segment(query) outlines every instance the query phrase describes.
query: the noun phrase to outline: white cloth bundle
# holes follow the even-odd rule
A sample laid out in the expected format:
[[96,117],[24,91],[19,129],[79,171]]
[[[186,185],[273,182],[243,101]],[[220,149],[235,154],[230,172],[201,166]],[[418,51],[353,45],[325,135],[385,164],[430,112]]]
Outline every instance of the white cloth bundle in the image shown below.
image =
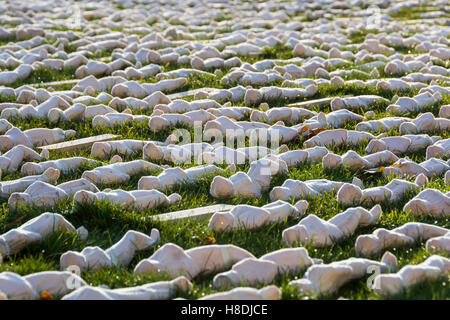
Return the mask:
[[213,280],[213,287],[217,289],[224,289],[228,287],[236,287],[242,284],[250,286],[255,286],[259,284],[269,284],[273,282],[277,276],[281,274],[286,275],[293,275],[297,274],[311,266],[315,261],[309,257],[308,252],[305,248],[285,248],[266,254],[259,258],[246,258],[236,263],[229,271],[217,274]]
[[135,160],[133,161],[116,163],[100,167],[94,169],[83,173],[82,177],[92,182],[96,185],[109,185],[128,182],[133,175],[143,174],[147,173],[152,170],[160,170],[161,167],[153,163],[142,160]]
[[258,207],[247,205],[238,205],[228,212],[216,212],[211,218],[209,222],[208,228],[220,232],[241,229],[249,230],[260,227],[266,224],[273,223],[283,220],[290,217],[296,218],[303,216],[309,204],[304,200],[300,200],[294,206],[282,200],[278,200],[262,207]]
[[350,109],[348,110],[358,111],[362,108],[364,111],[371,110],[373,106],[375,106],[380,103],[387,103],[390,101],[380,96],[372,95],[359,95],[361,96],[349,97],[344,97],[342,98],[338,97],[334,98],[331,102],[331,110]]
[[179,277],[171,281],[162,281],[150,283],[141,286],[113,289],[106,288],[102,287],[84,286],[63,297],[62,300],[166,300],[171,298],[178,292],[188,292],[193,288],[191,283],[186,277]]
[[141,177],[138,183],[138,190],[146,190],[153,189],[165,191],[174,187],[176,187],[186,183],[194,183],[203,178],[211,174],[223,170],[214,165],[202,165],[200,166],[193,167],[184,170],[178,167],[165,169],[162,173],[157,176],[147,176]]
[[26,130],[22,132],[19,128],[13,127],[6,132],[3,136],[0,136],[0,151],[4,152],[9,150],[18,145],[23,145],[27,147],[33,148],[41,146],[46,145],[62,142],[75,136],[76,132],[73,130],[64,130],[57,128],[54,129],[40,128]]
[[440,191],[436,189],[429,188],[422,191],[416,196],[403,206],[403,211],[409,212],[415,216],[425,216],[430,215],[436,217],[448,217],[450,214],[450,191],[445,194]]
[[394,274],[381,274],[376,276],[374,280],[374,291],[379,294],[385,296],[396,295],[402,293],[407,290],[420,283],[437,279],[442,276],[447,275],[450,271],[450,259],[437,255],[433,255],[418,265],[407,265],[398,272]]
[[79,204],[92,204],[96,201],[108,201],[114,204],[124,207],[131,207],[139,211],[168,206],[181,200],[181,195],[174,193],[169,196],[167,196],[157,190],[141,190],[125,191],[121,189],[117,189],[115,190],[107,190],[100,192],[95,192],[84,190],[77,191],[74,195],[74,205]]
[[446,162],[440,159],[435,158],[431,158],[427,160],[420,163],[415,162],[406,158],[402,158],[397,161],[389,166],[385,167],[383,171],[383,176],[387,177],[397,175],[413,176],[418,176],[419,174],[423,174],[429,178],[436,176],[442,176],[450,167]]
[[290,281],[289,285],[295,287],[303,294],[310,296],[330,295],[336,292],[345,284],[350,281],[362,278],[366,275],[370,267],[374,267],[379,268],[380,272],[384,273],[396,271],[397,265],[397,261],[395,257],[387,251],[383,256],[381,262],[362,258],[351,258],[330,263],[331,264],[319,264],[311,266],[306,272],[302,279]]
[[325,179],[319,179],[304,181],[290,179],[284,181],[283,186],[278,186],[273,188],[270,193],[270,197],[271,201],[282,200],[287,201],[291,201],[294,199],[306,199],[319,196],[324,193],[328,193],[337,192],[344,184],[344,182],[340,182],[332,181]]
[[76,231],[72,224],[63,217],[62,215],[54,213],[44,213],[34,218],[17,228],[11,230],[0,236],[0,254],[4,256],[13,255],[32,243],[37,243],[41,241],[45,238],[55,233],[70,232],[76,232]]
[[41,298],[41,294],[45,291],[53,297],[61,297],[73,291],[75,288],[67,284],[75,283],[80,287],[86,286],[87,284],[84,280],[74,273],[67,271],[45,271],[22,276],[12,272],[4,272],[0,273],[0,287],[8,299],[13,300],[37,300]]
[[269,188],[272,176],[274,176],[287,171],[287,165],[284,161],[279,159],[276,156],[270,155],[266,157],[252,162],[248,173],[238,172],[229,178],[225,178],[220,176],[216,176],[211,183],[210,194],[215,198],[225,198],[243,196],[241,197],[256,198],[261,197],[261,193]]
[[301,220],[300,223],[284,230],[282,234],[283,241],[291,246],[297,242],[303,245],[311,245],[314,247],[326,247],[338,242],[343,239],[352,235],[359,226],[367,226],[376,224],[382,213],[381,207],[377,204],[369,211],[361,207],[350,208],[343,212],[326,221],[312,214]]
[[389,231],[383,228],[377,229],[371,234],[358,236],[355,245],[355,253],[358,255],[367,256],[376,255],[387,249],[404,247],[406,246],[410,246],[416,242],[423,241],[437,237],[443,236],[449,232],[448,229],[434,225],[417,222],[410,222]]
[[231,290],[208,295],[199,299],[200,300],[281,300],[281,291],[277,286],[272,285],[260,289],[256,289],[248,287],[243,287],[235,288]]
[[152,229],[150,236],[137,231],[129,230],[118,242],[108,249],[104,250],[99,247],[85,247],[81,252],[69,251],[61,255],[60,260],[60,266],[61,270],[65,270],[71,266],[78,266],[82,272],[88,270],[97,270],[113,266],[120,267],[122,266],[127,267],[134,257],[136,252],[139,251],[146,250],[154,246],[160,239],[160,232],[156,229]]
[[67,158],[36,163],[34,162],[27,162],[23,164],[21,169],[21,173],[27,175],[38,175],[43,173],[51,168],[58,170],[63,174],[68,174],[73,172],[77,170],[81,167],[85,165],[91,165],[100,164],[100,162],[88,158],[80,157],[73,157]]
[[197,247],[188,250],[184,250],[180,247],[171,243],[167,243],[160,248],[150,257],[139,262],[134,271],[135,275],[144,274],[152,272],[167,272],[173,277],[179,275],[183,275],[189,279],[193,279],[200,274],[204,275],[217,273],[226,270],[237,262],[247,258],[254,258],[252,254],[245,250],[233,245],[209,245]]
[[41,175],[28,176],[14,180],[4,181],[0,182],[0,191],[5,194],[9,195],[15,192],[22,192],[26,190],[32,184],[37,181],[41,181],[46,182],[50,184],[55,184],[60,176],[60,170],[52,168],[48,168]]

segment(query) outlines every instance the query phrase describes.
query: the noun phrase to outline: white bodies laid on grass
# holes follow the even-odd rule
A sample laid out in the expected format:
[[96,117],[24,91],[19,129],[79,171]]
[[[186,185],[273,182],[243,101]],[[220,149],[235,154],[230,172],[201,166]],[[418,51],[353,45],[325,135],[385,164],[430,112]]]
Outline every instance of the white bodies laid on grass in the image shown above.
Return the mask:
[[69,251],[60,256],[60,264],[61,270],[65,270],[71,266],[78,266],[81,271],[92,270],[98,270],[104,268],[115,266],[120,267],[122,266],[127,267],[135,255],[135,252],[149,249],[159,241],[160,237],[159,231],[156,229],[152,229],[150,236],[133,230],[128,231],[118,242],[108,249],[104,250],[99,247],[85,247],[81,252]]
[[191,282],[186,278],[181,276],[171,281],[162,281],[150,283],[144,285],[133,287],[115,289],[111,289],[102,287],[84,286],[64,296],[61,300],[164,300],[171,299],[178,292],[189,292],[192,288]]

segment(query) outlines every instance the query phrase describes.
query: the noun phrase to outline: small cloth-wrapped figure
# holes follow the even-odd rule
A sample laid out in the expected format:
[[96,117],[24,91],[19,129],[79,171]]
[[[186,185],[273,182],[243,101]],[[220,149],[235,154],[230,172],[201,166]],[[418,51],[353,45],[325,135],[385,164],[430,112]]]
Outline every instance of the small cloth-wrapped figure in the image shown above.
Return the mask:
[[262,146],[252,146],[239,148],[235,149],[224,146],[219,146],[210,152],[208,151],[203,152],[202,156],[204,161],[207,163],[224,164],[237,164],[235,165],[243,164],[247,162],[252,162],[253,160],[257,160],[264,157],[268,155],[275,155],[288,149],[286,145],[283,145],[275,150]]
[[384,165],[390,165],[395,163],[399,159],[395,154],[388,150],[380,151],[363,157],[354,151],[349,149],[344,155],[340,156],[330,152],[322,159],[322,164],[324,168],[329,169],[335,169],[341,167],[348,168],[352,170],[370,169],[378,167]]
[[239,172],[233,175],[229,178],[225,178],[220,176],[216,176],[211,183],[210,194],[215,198],[245,197],[252,198],[259,198],[262,192],[268,189],[270,185],[271,177],[287,171],[287,164],[273,155],[270,155],[266,157],[252,162],[249,170],[247,174],[243,172]]
[[417,163],[406,158],[402,158],[397,161],[389,166],[383,169],[383,176],[387,177],[399,175],[403,175],[413,177],[423,174],[429,178],[437,176],[441,176],[448,170],[450,170],[450,166],[444,161],[440,159],[432,158],[420,163]]
[[374,291],[378,294],[385,296],[390,296],[400,294],[410,289],[414,286],[423,282],[430,281],[437,279],[440,277],[448,275],[450,271],[450,259],[437,255],[432,255],[423,262],[416,265],[405,265],[399,272],[392,274],[379,274],[374,279]]
[[6,170],[9,172],[13,172],[17,170],[23,161],[41,161],[41,156],[36,152],[30,148],[22,145],[19,145],[12,148],[12,149],[0,156],[0,170]]
[[69,199],[69,195],[62,189],[42,181],[37,181],[32,184],[23,192],[16,192],[12,193],[8,200],[8,204],[9,208],[13,210],[18,208],[20,206],[35,206],[39,207],[48,208],[52,207],[56,204],[65,200]]
[[424,149],[433,144],[433,139],[427,135],[423,134],[424,135],[406,135],[400,136],[386,137],[379,139],[374,139],[369,142],[365,150],[366,153],[372,153],[381,151],[388,150],[399,156],[405,153],[412,153]]
[[440,191],[436,189],[429,188],[422,191],[416,196],[403,206],[403,211],[409,212],[415,216],[425,216],[430,215],[434,217],[446,217],[450,216],[450,192],[445,194]]
[[444,235],[431,238],[426,242],[426,249],[429,250],[443,251],[444,252],[450,253],[450,231],[445,234]]
[[12,272],[4,272],[0,273],[0,286],[3,292],[9,300],[39,300],[44,291],[48,294],[55,298],[61,297],[69,293],[78,287],[82,288],[88,284],[76,274],[69,271],[45,271],[22,276]]
[[415,134],[428,132],[443,131],[450,130],[450,119],[435,117],[431,112],[427,112],[419,115],[416,119],[407,121],[402,123],[399,128],[401,135],[411,134]]
[[330,263],[331,264],[316,264],[312,266],[307,270],[302,279],[290,281],[289,285],[295,287],[303,294],[310,296],[330,295],[338,291],[345,284],[353,280],[360,279],[366,276],[369,267],[374,267],[379,269],[381,273],[395,272],[397,267],[397,260],[391,253],[387,252],[383,256],[381,262],[362,258],[351,258]]
[[247,258],[254,258],[252,254],[245,250],[233,245],[209,245],[197,247],[188,250],[184,250],[180,247],[171,243],[167,243],[160,248],[150,257],[139,262],[134,271],[135,275],[160,272],[169,273],[172,277],[183,275],[189,279],[193,279],[200,274],[204,275],[217,273],[226,270],[237,262]]
[[179,99],[171,101],[168,105],[162,104],[158,104],[160,105],[155,106],[155,110],[160,110],[165,113],[169,113],[186,114],[193,111],[203,110],[207,110],[211,108],[221,108],[222,106],[217,102],[213,100],[209,99],[196,100],[191,102]]
[[62,189],[71,199],[75,194],[75,193],[81,190],[84,190],[94,192],[94,193],[99,192],[99,190],[93,183],[86,179],[82,178],[81,179],[71,180],[61,184],[57,185],[57,188]]
[[257,110],[253,110],[250,117],[250,121],[264,122],[270,124],[280,121],[293,125],[303,121],[310,118],[316,114],[314,112],[303,108],[293,107],[281,107],[279,108],[272,108],[265,112]]
[[60,122],[66,122],[79,121],[84,119],[85,114],[87,107],[82,103],[76,103],[64,111],[58,108],[53,108],[48,112],[47,117],[52,124],[56,124]]
[[[450,119],[450,103],[449,105],[445,105],[441,107],[439,113],[439,117],[444,118]],[[1,123],[0,126],[1,128]]]
[[358,227],[368,226],[376,224],[382,213],[381,207],[378,204],[369,211],[361,207],[350,208],[343,212],[326,221],[312,214],[301,220],[300,223],[284,230],[282,234],[283,241],[288,244],[292,245],[298,242],[304,245],[308,244],[317,247],[326,247],[338,242],[343,239],[352,235]]
[[198,110],[194,111],[191,111],[183,114],[163,113],[155,111],[149,119],[149,127],[152,132],[159,132],[169,128],[174,127],[179,124],[192,128],[198,123],[198,125],[202,125],[207,121],[215,119],[214,115],[204,110]]
[[5,119],[0,119],[0,135],[2,135],[6,133],[7,131],[13,127],[14,126]]
[[258,289],[247,287],[241,287],[235,288],[231,290],[208,295],[199,299],[200,300],[281,300],[281,291],[277,286],[271,285],[260,289]]
[[344,184],[337,194],[338,203],[344,206],[350,206],[359,205],[368,206],[381,203],[385,201],[388,201],[392,203],[396,202],[402,199],[402,197],[410,192],[415,191],[419,189],[419,185],[405,180],[393,179],[391,182],[384,186],[379,186],[365,189],[353,184]]
[[361,122],[356,125],[355,130],[360,131],[373,131],[388,132],[391,130],[398,130],[402,123],[411,121],[411,118],[401,117],[387,117],[380,119]]
[[449,158],[450,156],[450,138],[447,139],[439,140],[432,145],[426,148],[426,158],[427,160],[434,157],[435,158],[442,158],[446,157]]
[[156,83],[146,83],[142,84],[142,85],[135,81],[128,81],[116,84],[112,87],[111,92],[112,96],[123,97],[133,97],[141,99],[146,97],[158,91],[165,92],[172,91],[182,87],[187,83],[187,79],[183,77],[172,79],[162,80]]
[[390,101],[380,96],[372,95],[359,95],[361,96],[349,97],[338,97],[334,98],[331,102],[331,110],[336,111],[336,110],[345,109],[356,111],[361,110],[361,107],[364,111],[371,110],[375,106],[382,103],[387,103]]
[[402,97],[397,100],[395,104],[389,105],[386,109],[386,111],[398,115],[413,112],[418,112],[428,106],[432,106],[434,103],[439,102],[442,98],[440,94],[436,92],[435,94],[428,92],[424,92],[412,98],[406,97]]
[[386,249],[403,247],[411,245],[418,241],[425,241],[429,239],[445,235],[449,230],[445,228],[429,224],[417,222],[410,222],[391,230],[387,230],[383,228],[377,229],[371,234],[358,236],[355,246],[355,254],[365,256],[377,255]]
[[315,261],[309,257],[308,252],[305,248],[284,248],[264,255],[258,259],[254,258],[247,258],[238,262],[228,271],[216,275],[213,280],[213,287],[217,289],[224,289],[230,286],[235,287],[244,284],[251,286],[255,286],[259,284],[268,284],[273,282],[279,274],[286,275],[293,275],[297,274],[311,266]]
[[307,140],[304,144],[306,147],[310,147],[319,146],[328,147],[344,145],[348,145],[352,146],[360,144],[371,140],[377,138],[369,133],[352,130],[340,129],[335,129],[333,130],[328,130],[321,132],[315,136]]
[[42,162],[38,163],[32,162],[26,162],[23,166],[22,164],[21,173],[27,175],[38,175],[51,168],[59,170],[63,174],[68,174],[73,172],[77,170],[81,167],[85,165],[91,165],[100,164],[100,162],[90,159],[82,157],[72,157],[70,158],[65,158],[61,159]]
[[117,154],[121,156],[129,156],[141,151],[145,144],[145,141],[128,139],[126,140],[121,140],[101,142],[96,142],[92,145],[91,150],[91,157],[95,157],[103,161],[104,160],[108,159],[112,156]]
[[171,281],[164,281],[154,282],[139,286],[115,289],[111,289],[102,287],[95,287],[87,285],[82,287],[63,297],[62,300],[165,300],[173,298],[175,294],[181,292],[188,293],[192,288],[192,283],[186,278],[181,276]]
[[110,113],[103,115],[96,115],[92,120],[92,128],[113,128],[117,126],[122,126],[126,124],[134,121],[139,122],[147,122],[150,117],[145,115],[134,115],[125,112],[121,113]]
[[205,139],[211,139],[213,136],[217,139],[222,137],[231,138],[236,138],[241,139],[248,136],[251,139],[257,138],[261,142],[264,138],[267,142],[272,141],[286,143],[298,137],[298,134],[300,129],[296,127],[287,127],[281,123],[277,123],[272,126],[260,122],[232,121],[231,119],[222,116],[214,120],[208,121],[205,126],[203,134]]
[[81,252],[69,251],[63,254],[60,258],[60,264],[61,270],[65,270],[70,266],[78,266],[82,272],[88,270],[97,270],[114,266],[118,267],[122,266],[127,267],[134,257],[136,252],[139,251],[146,250],[154,246],[160,239],[160,232],[156,229],[152,229],[150,236],[133,230],[128,231],[118,242],[108,249],[104,250],[99,247],[85,247]]
[[143,149],[143,156],[145,160],[158,161],[166,161],[171,163],[175,163],[179,164],[184,163],[191,163],[193,156],[195,161],[201,163],[202,161],[203,153],[211,151],[214,149],[209,143],[201,142],[203,143],[189,143],[181,145],[176,144],[160,145],[156,142],[151,141],[146,143]]
[[42,181],[51,184],[55,184],[60,176],[60,170],[52,168],[48,168],[42,174],[31,176],[27,176],[16,180],[2,181],[0,183],[0,191],[5,194],[9,195],[15,192],[22,192],[26,190],[32,184],[37,181]]
[[145,190],[154,189],[158,190],[165,191],[177,186],[188,183],[194,183],[203,178],[209,175],[223,170],[214,165],[202,165],[183,170],[178,167],[165,169],[162,173],[157,176],[147,176],[141,177],[138,183],[138,190]]
[[72,232],[80,232],[81,228],[76,230],[72,224],[59,214],[53,213],[44,213],[39,216],[34,218],[17,228],[11,230],[0,236],[0,254],[3,256],[7,256],[12,255],[20,251],[27,246],[41,241],[45,238],[55,233]]
[[[344,109],[340,110],[339,110],[331,112],[326,115],[327,122],[330,127],[335,128],[341,128],[346,125],[349,124],[357,123],[363,121],[364,117],[348,110]],[[350,136],[350,140],[354,140]]]
[[19,128],[13,127],[6,132],[3,136],[0,136],[0,151],[3,152],[7,151],[18,145],[23,145],[28,147],[33,148],[46,145],[58,143],[70,139],[74,137],[76,133],[74,130],[64,130],[57,128],[54,129],[40,128],[26,130],[22,132]]
[[216,117],[225,116],[227,117],[238,121],[248,117],[252,112],[253,109],[248,107],[224,107],[226,106],[219,108],[213,108],[207,109],[208,112],[216,116]]
[[7,119],[45,119],[51,109],[58,108],[64,110],[70,108],[70,104],[64,99],[58,95],[54,95],[39,105],[35,107],[30,104],[23,105],[18,108],[7,108],[1,111],[1,117]]
[[83,173],[82,177],[92,182],[96,185],[105,185],[122,184],[126,183],[130,180],[131,176],[141,174],[141,175],[153,170],[159,170],[162,168],[160,166],[143,160],[135,160],[133,161],[116,163],[100,167],[94,169]]
[[270,197],[271,201],[282,200],[287,201],[291,201],[294,199],[307,199],[319,196],[324,193],[328,193],[337,192],[342,186],[345,182],[340,182],[332,181],[324,179],[320,179],[304,181],[288,179],[284,181],[283,186],[278,186],[273,188],[270,192]]
[[102,201],[106,200],[114,204],[124,207],[132,207],[136,210],[141,211],[161,207],[166,207],[182,200],[179,194],[174,193],[167,197],[167,196],[157,190],[143,190],[125,191],[121,189],[117,189],[115,190],[107,190],[95,193],[87,190],[82,190],[75,193],[74,198],[74,205],[79,204],[92,204],[96,201]]
[[265,224],[273,223],[291,217],[297,218],[303,216],[309,204],[304,200],[300,200],[294,206],[282,200],[278,200],[262,207],[258,207],[247,205],[238,205],[228,212],[217,212],[211,217],[208,228],[219,232],[241,229],[241,228],[247,230],[260,227]]

